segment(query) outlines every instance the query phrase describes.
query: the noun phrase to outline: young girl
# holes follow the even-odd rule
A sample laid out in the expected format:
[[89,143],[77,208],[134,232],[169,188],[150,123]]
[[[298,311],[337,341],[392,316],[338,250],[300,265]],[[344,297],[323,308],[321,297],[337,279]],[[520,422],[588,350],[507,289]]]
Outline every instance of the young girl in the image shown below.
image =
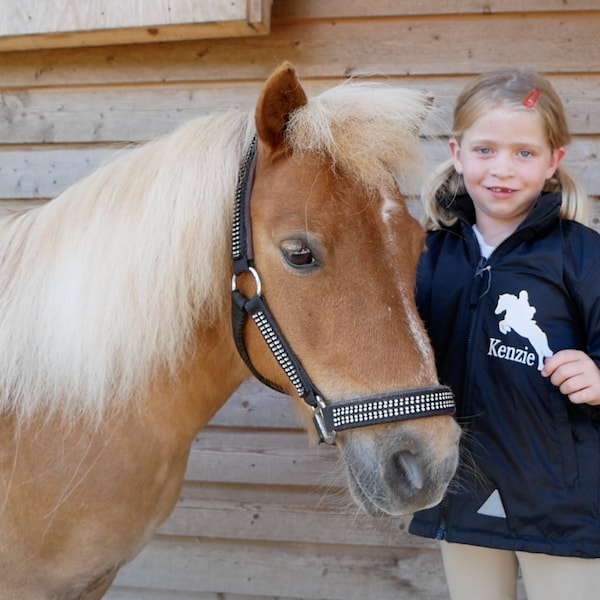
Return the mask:
[[515,600],[519,568],[529,600],[600,600],[600,293],[600,235],[583,225],[586,197],[562,164],[569,135],[562,103],[548,80],[530,70],[508,69],[485,73],[465,88],[458,97],[450,142],[451,160],[439,167],[423,194],[428,237],[417,279],[417,300],[435,350],[441,381],[454,389],[458,405],[458,419],[464,428],[462,465],[444,500],[436,507],[415,514],[409,530],[414,534],[440,539],[445,570],[452,600]]

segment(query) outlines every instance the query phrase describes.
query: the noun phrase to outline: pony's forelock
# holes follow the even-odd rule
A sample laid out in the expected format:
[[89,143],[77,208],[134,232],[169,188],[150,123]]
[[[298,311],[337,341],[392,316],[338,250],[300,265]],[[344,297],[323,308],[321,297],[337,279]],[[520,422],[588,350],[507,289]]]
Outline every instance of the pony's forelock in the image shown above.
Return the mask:
[[430,111],[430,97],[422,91],[396,87],[381,83],[351,81],[328,90],[310,101],[307,105],[293,113],[287,127],[287,141],[294,153],[316,152],[330,159],[332,163],[368,187],[389,186],[391,176],[403,190],[418,187],[417,182],[422,178],[427,163],[419,140],[421,128]]

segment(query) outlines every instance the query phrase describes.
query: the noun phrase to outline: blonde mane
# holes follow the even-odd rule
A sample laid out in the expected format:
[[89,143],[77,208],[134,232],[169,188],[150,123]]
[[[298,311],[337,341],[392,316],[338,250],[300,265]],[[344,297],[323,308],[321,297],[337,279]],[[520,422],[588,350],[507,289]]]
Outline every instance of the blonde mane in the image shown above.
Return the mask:
[[[19,419],[28,419],[41,410],[100,420],[105,411],[132,397],[161,368],[174,375],[188,351],[197,324],[208,323],[222,314],[228,293],[231,214],[240,159],[255,129],[250,113],[230,112],[191,121],[170,135],[131,150],[75,184],[46,205],[0,220],[0,412],[14,411]],[[380,185],[392,176],[400,182],[424,163],[417,144],[419,127],[428,110],[422,94],[382,85],[349,83],[318,96],[292,115],[286,139],[293,153],[318,152],[368,185]]]

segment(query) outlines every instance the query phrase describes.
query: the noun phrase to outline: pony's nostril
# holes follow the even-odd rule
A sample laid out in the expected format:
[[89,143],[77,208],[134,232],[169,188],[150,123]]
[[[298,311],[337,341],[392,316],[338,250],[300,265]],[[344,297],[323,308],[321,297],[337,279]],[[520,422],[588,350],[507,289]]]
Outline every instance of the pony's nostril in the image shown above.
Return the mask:
[[422,465],[417,455],[407,451],[401,451],[396,454],[393,460],[397,478],[401,481],[408,483],[410,487],[417,490],[421,490],[424,485],[424,479]]

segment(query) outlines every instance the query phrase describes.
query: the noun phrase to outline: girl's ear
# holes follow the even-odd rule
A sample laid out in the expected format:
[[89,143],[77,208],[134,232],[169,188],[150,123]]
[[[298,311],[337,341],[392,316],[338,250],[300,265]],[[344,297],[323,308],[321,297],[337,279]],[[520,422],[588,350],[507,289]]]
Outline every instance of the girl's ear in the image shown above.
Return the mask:
[[453,137],[451,137],[448,142],[450,151],[452,155],[452,157],[454,168],[457,173],[461,174],[463,170],[461,159],[461,154],[459,142]]
[[560,147],[552,152],[551,159],[547,170],[546,179],[552,178],[563,159],[566,153],[565,147]]

